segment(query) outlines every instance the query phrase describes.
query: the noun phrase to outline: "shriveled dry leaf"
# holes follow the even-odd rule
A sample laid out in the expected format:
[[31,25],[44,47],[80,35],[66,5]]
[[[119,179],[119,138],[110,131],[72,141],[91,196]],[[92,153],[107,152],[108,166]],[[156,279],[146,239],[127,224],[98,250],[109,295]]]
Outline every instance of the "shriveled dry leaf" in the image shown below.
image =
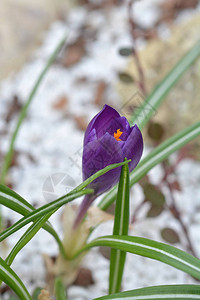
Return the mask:
[[18,96],[15,95],[13,98],[13,99],[8,108],[8,110],[7,114],[5,118],[6,122],[9,123],[16,114],[19,113],[20,109],[21,111],[22,105],[19,100]]
[[92,205],[89,209],[87,214],[87,218],[85,222],[87,227],[90,228],[95,227],[99,224],[103,222],[110,221],[108,220],[113,220],[114,217],[111,215],[103,211],[97,207],[93,206]]
[[93,279],[91,270],[87,268],[80,268],[76,278],[73,284],[75,285],[82,286],[86,287],[92,284],[94,284],[94,279]]
[[84,116],[74,116],[74,119],[78,128],[83,131],[85,131],[87,127],[88,124]]
[[38,300],[52,300],[52,298],[50,298],[49,292],[47,290],[43,289],[38,297]]
[[68,98],[64,95],[59,98],[53,103],[52,108],[56,110],[62,110],[66,108],[68,103]]
[[64,54],[61,60],[62,65],[65,67],[70,67],[79,62],[86,53],[85,46],[85,42],[83,38],[81,37],[80,37],[72,44],[67,46],[66,52]]
[[96,92],[94,99],[94,103],[97,105],[101,106],[103,102],[104,96],[106,91],[107,85],[105,81],[100,81],[98,84]]

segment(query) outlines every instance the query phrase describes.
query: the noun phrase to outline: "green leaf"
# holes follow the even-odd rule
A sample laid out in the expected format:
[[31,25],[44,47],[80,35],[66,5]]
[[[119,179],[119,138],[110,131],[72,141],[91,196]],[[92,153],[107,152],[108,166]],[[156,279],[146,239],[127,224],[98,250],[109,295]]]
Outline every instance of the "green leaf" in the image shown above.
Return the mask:
[[163,239],[167,242],[172,244],[179,243],[180,241],[178,234],[171,228],[165,227],[167,228],[163,228],[161,231],[161,235]]
[[200,279],[200,260],[185,252],[174,247],[169,245],[144,238],[131,236],[104,236],[96,239],[88,244],[80,251],[75,255],[77,256],[82,252],[92,247],[101,246],[106,246],[135,254],[157,260],[172,266],[185,272],[198,279]]
[[[200,122],[198,122],[180,132],[167,140],[154,149],[150,154],[146,156],[130,174],[130,186],[132,186],[137,182],[145,175],[154,167],[161,162],[165,160],[168,156],[182,147],[200,135]],[[117,187],[115,186],[107,193],[98,205],[100,209],[105,210],[113,203],[116,198],[117,192]]]
[[33,290],[32,299],[34,300],[38,300],[38,296],[40,295],[42,288],[40,287],[36,287],[38,288],[35,288],[34,292]]
[[21,300],[32,300],[32,299],[26,288],[20,279],[14,271],[8,266],[4,260],[0,257],[0,279],[5,283],[18,295]]
[[132,161],[130,160],[129,160],[119,163],[109,165],[105,167],[105,168],[98,171],[87,179],[77,187],[70,192],[69,194],[71,194],[71,193],[79,191],[86,187],[93,181],[97,178],[101,176],[102,175],[103,175],[109,171],[118,167],[120,167],[129,163],[130,162]]
[[125,83],[128,84],[132,84],[134,81],[133,77],[129,74],[124,72],[122,72],[118,74],[120,80]]
[[46,222],[54,212],[55,211],[46,214],[32,224],[22,236],[12,249],[5,261],[10,266],[12,263],[14,259],[21,249],[30,241],[41,228]]
[[86,194],[92,194],[94,190],[88,189],[82,190],[86,187],[95,179],[100,176],[113,169],[124,165],[130,162],[132,160],[127,160],[127,161],[120,163],[110,165],[99,171],[94,174],[69,193],[52,202],[41,207],[37,209],[36,209],[20,220],[1,233],[0,234],[0,241],[4,240],[7,237],[13,233],[20,229],[27,224],[32,221],[34,221],[40,217],[41,216],[55,209],[59,208],[63,205],[77,198]]
[[92,194],[94,190],[88,189],[86,189],[77,193],[69,194],[60,198],[37,209],[36,209],[30,213],[26,216],[22,218],[14,224],[5,230],[1,233],[0,234],[0,241],[2,241],[13,233],[20,229],[27,224],[38,219],[40,217],[59,208],[63,205],[73,200],[86,194]]
[[65,288],[62,282],[61,278],[56,278],[55,283],[55,295],[57,300],[67,300],[67,297]]
[[166,300],[170,299],[187,300],[191,300],[200,299],[200,286],[196,285],[162,285],[164,286],[159,286],[147,287],[133,290],[116,294],[101,297],[93,299],[94,300],[106,300],[113,299],[117,300],[121,299],[136,300],[152,300],[161,299]]
[[195,61],[199,56],[200,54],[200,42],[199,42],[194,45],[194,46],[175,66],[167,75],[156,87],[153,91],[144,102],[139,109],[136,110],[131,119],[130,123],[133,124],[137,123],[137,125],[142,129],[149,120],[155,111],[165,98],[166,96],[174,86],[176,83],[181,77]]
[[[6,186],[0,184],[0,204],[1,204],[24,216],[28,215],[31,212],[35,210],[36,209],[23,198],[18,194]],[[53,236],[57,242],[61,253],[64,257],[65,255],[65,251],[61,241],[59,237],[48,221],[46,224],[44,224],[43,228]]]
[[165,202],[165,198],[162,192],[159,190],[153,185],[149,183],[146,183],[143,188],[144,193],[145,197],[145,199],[151,203],[152,203],[152,205],[161,207],[163,206]]
[[164,206],[160,206],[152,205],[151,203],[151,206],[148,211],[146,215],[147,218],[154,218],[160,215],[163,211],[164,210]]
[[[127,164],[122,167],[120,178],[116,203],[115,214],[114,222],[113,235],[128,235],[129,219],[129,191],[130,193],[129,184],[129,168]],[[109,288],[109,294],[115,293],[120,291],[124,267],[126,256],[126,252],[114,249],[111,249],[110,264]]]
[[0,180],[1,183],[5,183],[5,178],[11,162],[13,154],[14,145],[19,131],[24,119],[25,119],[27,111],[39,87],[42,81],[50,67],[54,61],[56,57],[65,43],[66,41],[66,37],[62,38],[51,55],[44,68],[39,76],[36,81],[30,93],[26,103],[25,104],[20,113],[20,115],[14,131],[12,135],[10,143],[8,152],[3,163],[1,175]]

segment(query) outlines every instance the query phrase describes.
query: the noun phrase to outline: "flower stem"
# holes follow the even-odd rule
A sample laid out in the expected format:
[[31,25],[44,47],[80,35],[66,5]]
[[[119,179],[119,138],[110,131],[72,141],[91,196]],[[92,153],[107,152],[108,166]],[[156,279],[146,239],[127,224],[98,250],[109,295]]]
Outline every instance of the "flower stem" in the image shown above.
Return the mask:
[[86,195],[85,195],[83,200],[79,208],[79,210],[73,226],[73,229],[75,229],[79,226],[83,219],[88,209],[92,203],[96,198],[98,196],[94,195],[88,194]]

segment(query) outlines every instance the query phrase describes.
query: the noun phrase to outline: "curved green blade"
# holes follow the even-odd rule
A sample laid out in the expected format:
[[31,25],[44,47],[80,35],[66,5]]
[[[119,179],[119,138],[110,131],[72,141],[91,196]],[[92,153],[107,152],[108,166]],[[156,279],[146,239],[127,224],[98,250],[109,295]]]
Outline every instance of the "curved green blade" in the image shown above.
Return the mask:
[[24,226],[32,221],[34,221],[46,214],[61,207],[63,205],[73,200],[86,194],[93,193],[93,190],[85,189],[86,190],[82,191],[65,196],[62,197],[58,199],[35,210],[26,216],[22,218],[14,224],[5,230],[1,233],[0,234],[0,241],[4,240],[5,238],[9,236],[13,233],[20,229]]
[[16,256],[21,250],[36,234],[46,222],[54,212],[55,211],[46,214],[32,224],[22,236],[12,249],[5,261],[10,266]]
[[[167,140],[161,144],[156,148],[141,161],[136,168],[136,169],[131,172],[130,179],[130,185],[132,186],[144,176],[150,170],[155,166],[164,160],[170,155],[200,135],[200,122],[198,122],[183,130],[177,134]],[[115,201],[117,193],[117,186],[115,186],[106,194],[99,204],[98,207],[103,210],[107,209],[111,204]]]
[[157,260],[172,266],[185,272],[198,279],[200,279],[200,260],[189,254],[179,249],[169,245],[144,238],[132,236],[104,236],[96,239],[85,246],[83,250],[76,254],[78,256],[81,252],[86,250],[92,247],[101,246],[106,246],[123,251],[128,252],[153,259]]
[[18,295],[21,300],[30,300],[32,299],[26,288],[20,279],[14,271],[8,266],[4,260],[0,257],[0,279],[4,282]]
[[56,278],[55,283],[55,295],[57,300],[67,300],[67,297],[65,288],[62,282],[61,278]]
[[[130,193],[129,184],[129,169],[128,165],[124,165],[122,168],[118,187],[118,191],[116,203],[114,222],[113,235],[128,235],[129,219],[129,191]],[[109,294],[115,293],[120,291],[124,267],[126,256],[126,252],[114,249],[111,249],[110,261],[110,265],[109,288]]]
[[21,111],[20,114],[19,118],[14,131],[12,135],[10,143],[8,152],[3,163],[0,179],[0,182],[4,184],[7,172],[9,168],[13,154],[14,145],[19,131],[24,119],[26,116],[27,111],[39,87],[42,81],[53,62],[65,43],[66,39],[65,35],[58,44],[53,52],[50,57],[41,73],[37,79],[31,91],[27,101]]
[[171,299],[184,300],[191,300],[200,299],[200,286],[196,285],[162,285],[164,286],[159,286],[147,287],[133,290],[116,294],[101,297],[93,299],[94,300],[107,300],[111,299],[116,300],[122,299],[133,300],[156,300],[160,299],[165,300]]
[[156,87],[153,91],[147,98],[139,109],[135,111],[130,121],[131,124],[137,123],[137,125],[142,129],[145,125],[150,119],[152,115],[165,98],[166,96],[174,86],[176,83],[181,77],[195,61],[199,56],[200,54],[200,42],[197,42],[186,54],[175,66],[167,75]]
[[[35,210],[35,208],[17,193],[10,189],[6,186],[0,184],[0,204],[1,204],[24,216],[28,215],[31,212]],[[47,223],[43,225],[43,228],[53,236],[57,242],[60,250],[60,251],[64,257],[65,253],[64,248],[60,239],[58,235],[49,222],[47,222]]]
[[4,240],[7,237],[13,233],[20,229],[27,224],[32,221],[34,221],[44,214],[45,214],[55,209],[57,209],[63,205],[73,200],[86,194],[92,194],[94,191],[91,189],[87,189],[83,190],[88,184],[98,177],[113,169],[124,165],[130,162],[132,160],[127,160],[127,161],[120,163],[110,165],[99,171],[94,174],[69,193],[52,202],[41,207],[37,209],[36,209],[20,220],[7,229],[0,233],[0,241]]

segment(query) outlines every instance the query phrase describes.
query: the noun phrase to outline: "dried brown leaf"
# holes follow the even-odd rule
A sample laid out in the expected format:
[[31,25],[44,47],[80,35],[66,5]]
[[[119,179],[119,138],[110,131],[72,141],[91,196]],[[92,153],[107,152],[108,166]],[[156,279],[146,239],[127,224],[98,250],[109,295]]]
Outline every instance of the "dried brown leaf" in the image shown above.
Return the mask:
[[94,99],[94,103],[97,105],[101,106],[103,102],[103,100],[107,87],[107,85],[105,81],[100,81],[98,84],[96,92]]
[[74,119],[78,128],[83,131],[85,131],[87,127],[88,124],[84,116],[74,116]]
[[60,97],[53,103],[53,106],[52,104],[53,109],[58,110],[62,110],[66,108],[68,103],[68,98],[64,95]]
[[94,281],[91,270],[87,269],[89,268],[83,268],[83,267],[79,269],[77,276],[73,284],[75,285],[82,286],[86,287],[92,284],[94,284]]
[[85,42],[83,38],[81,37],[79,37],[73,44],[69,45],[68,46],[65,53],[64,54],[62,59],[61,62],[62,63],[64,67],[70,67],[79,62],[86,53],[85,44]]

